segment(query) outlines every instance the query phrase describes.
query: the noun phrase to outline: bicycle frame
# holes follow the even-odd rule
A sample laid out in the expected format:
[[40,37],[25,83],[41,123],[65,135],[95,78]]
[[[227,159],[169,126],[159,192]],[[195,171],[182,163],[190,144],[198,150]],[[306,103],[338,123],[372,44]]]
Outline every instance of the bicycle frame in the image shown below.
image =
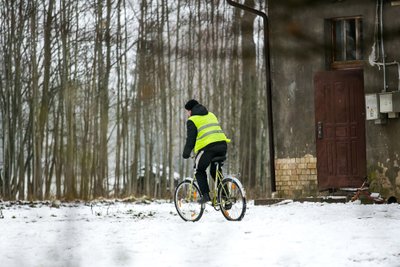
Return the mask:
[[[221,189],[219,190],[224,190],[224,192],[227,196],[228,195],[225,188],[222,185],[222,180],[224,179],[224,175],[223,174],[221,169],[220,171],[220,163],[218,162],[213,162],[210,164],[216,164],[216,172],[213,189],[209,192],[212,193],[212,199],[211,197],[212,206],[217,210],[218,210],[217,206],[221,204],[219,200],[218,202],[218,192],[220,187]],[[194,178],[191,178],[192,182],[191,180],[190,195],[192,191],[192,186],[193,184],[196,180],[196,175],[195,177],[196,171],[194,171]],[[208,179],[211,175],[207,175]]]

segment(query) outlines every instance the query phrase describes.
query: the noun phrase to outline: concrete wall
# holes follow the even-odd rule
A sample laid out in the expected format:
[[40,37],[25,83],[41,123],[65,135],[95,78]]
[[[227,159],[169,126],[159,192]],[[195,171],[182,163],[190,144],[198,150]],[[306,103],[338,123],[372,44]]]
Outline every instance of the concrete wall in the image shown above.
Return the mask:
[[[363,35],[364,81],[365,93],[380,93],[383,89],[383,74],[378,68],[369,65],[368,60],[374,40],[374,34],[376,6],[376,0],[347,0],[343,1],[321,0],[316,1],[304,0],[290,0],[286,1],[270,0],[269,5],[271,57],[274,121],[277,164],[285,160],[295,160],[310,155],[315,159],[316,155],[314,111],[314,92],[313,77],[316,72],[329,69],[326,63],[325,19],[340,17],[361,15],[363,20]],[[371,185],[375,191],[380,191],[385,195],[400,194],[400,142],[398,141],[400,132],[400,118],[398,119],[389,119],[386,125],[378,125],[373,121],[366,121],[367,173],[372,181]],[[385,41],[385,47],[388,61],[396,60],[400,62],[400,6],[394,7],[385,1],[384,13]],[[392,67],[388,71],[388,78],[389,90],[396,90],[398,83],[397,69]],[[277,173],[277,181],[283,180],[278,168]],[[289,188],[283,191],[288,192]]]

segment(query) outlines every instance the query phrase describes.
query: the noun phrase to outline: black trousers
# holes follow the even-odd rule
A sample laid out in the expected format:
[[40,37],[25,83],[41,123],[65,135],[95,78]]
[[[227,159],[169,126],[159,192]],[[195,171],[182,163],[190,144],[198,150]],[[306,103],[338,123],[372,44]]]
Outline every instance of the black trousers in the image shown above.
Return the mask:
[[[213,143],[207,146],[198,152],[195,159],[196,178],[201,191],[202,195],[206,194],[210,192],[209,186],[207,181],[207,177],[206,168],[210,165],[211,161],[214,157],[225,156],[227,152],[227,146],[226,142],[216,142],[218,143]],[[211,164],[210,169],[210,174],[215,181],[216,170],[216,166],[213,164]]]

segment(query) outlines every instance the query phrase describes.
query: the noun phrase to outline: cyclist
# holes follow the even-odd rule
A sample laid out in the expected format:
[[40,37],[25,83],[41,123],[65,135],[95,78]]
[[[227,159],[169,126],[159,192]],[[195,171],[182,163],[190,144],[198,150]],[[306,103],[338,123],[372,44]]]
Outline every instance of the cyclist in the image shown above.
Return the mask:
[[[195,160],[196,178],[203,197],[198,201],[203,204],[210,200],[209,193],[210,191],[207,180],[206,168],[210,165],[212,158],[220,156],[225,156],[227,152],[227,145],[230,141],[223,132],[217,118],[213,113],[209,111],[195,99],[191,99],[184,105],[188,115],[187,126],[187,132],[186,143],[182,155],[184,159],[189,158],[193,148],[196,155]],[[210,168],[210,173],[214,180],[215,179],[216,171],[214,164],[212,164]]]

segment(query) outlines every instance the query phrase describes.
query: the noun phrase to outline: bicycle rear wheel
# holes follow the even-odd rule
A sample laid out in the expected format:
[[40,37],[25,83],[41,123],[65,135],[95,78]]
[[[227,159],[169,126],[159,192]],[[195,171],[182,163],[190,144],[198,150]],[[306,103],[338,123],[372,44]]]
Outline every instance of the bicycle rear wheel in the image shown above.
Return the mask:
[[205,205],[197,202],[201,198],[201,194],[199,188],[196,183],[191,180],[187,179],[178,184],[175,190],[174,197],[174,201],[176,209],[179,215],[182,219],[186,221],[190,221],[194,222],[200,219],[204,211]]
[[219,188],[218,197],[222,214],[227,220],[234,221],[238,221],[242,220],[245,214],[246,208],[246,201],[245,192],[242,185],[241,185],[240,181],[234,178],[224,178],[221,183],[221,187]]

